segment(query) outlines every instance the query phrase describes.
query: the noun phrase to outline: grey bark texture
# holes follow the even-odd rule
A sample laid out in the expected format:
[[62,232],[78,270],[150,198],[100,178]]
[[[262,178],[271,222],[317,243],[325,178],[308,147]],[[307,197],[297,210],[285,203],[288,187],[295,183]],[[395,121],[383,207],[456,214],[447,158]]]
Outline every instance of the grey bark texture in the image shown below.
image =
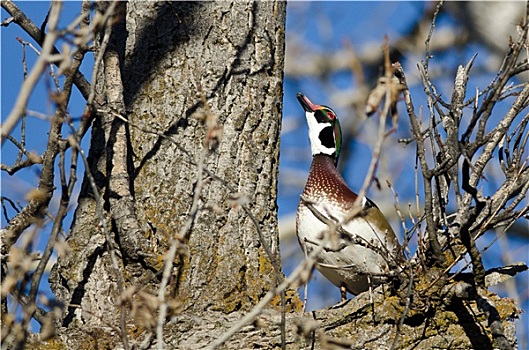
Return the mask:
[[[203,160],[205,172],[197,213],[191,229],[183,236],[182,254],[177,257],[167,292],[185,311],[199,314],[211,309],[226,313],[252,308],[265,293],[277,284],[274,265],[279,262],[276,197],[282,101],[285,7],[284,2],[155,2],[128,2],[126,10],[126,22],[115,24],[99,77],[96,112],[89,155],[90,169],[104,202],[104,210],[120,264],[119,269],[125,289],[131,286],[155,292],[170,239],[177,236],[189,215],[197,180],[197,164]],[[73,328],[83,327],[85,342],[87,329],[110,335],[119,329],[120,295],[108,248],[102,231],[89,181],[85,177],[68,243],[73,251],[60,259],[49,280],[58,299],[67,305],[61,324],[64,334],[74,334]],[[121,57],[122,103],[111,65],[116,55]],[[262,245],[254,218],[272,255],[272,261]],[[67,346],[74,346],[79,339],[68,337]],[[128,126],[114,115],[121,115],[132,123]]]

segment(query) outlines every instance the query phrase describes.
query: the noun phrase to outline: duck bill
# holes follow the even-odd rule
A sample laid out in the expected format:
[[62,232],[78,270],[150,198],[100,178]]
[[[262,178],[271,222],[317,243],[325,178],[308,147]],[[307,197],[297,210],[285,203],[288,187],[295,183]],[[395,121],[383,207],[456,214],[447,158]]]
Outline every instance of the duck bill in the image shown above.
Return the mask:
[[321,106],[317,105],[316,105],[311,102],[307,97],[300,93],[296,93],[298,94],[296,95],[299,102],[303,108],[306,112],[313,112]]

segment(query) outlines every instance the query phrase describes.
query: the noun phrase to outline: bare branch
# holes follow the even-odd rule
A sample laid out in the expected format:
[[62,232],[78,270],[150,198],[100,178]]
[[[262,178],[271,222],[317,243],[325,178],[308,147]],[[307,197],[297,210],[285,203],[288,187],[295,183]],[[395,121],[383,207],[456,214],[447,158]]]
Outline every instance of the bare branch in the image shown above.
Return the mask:
[[[118,291],[121,296],[124,290],[123,286],[124,282],[120,272],[120,265],[118,261],[112,238],[108,229],[108,224],[102,204],[103,202],[93,176],[90,171],[90,164],[83,150],[80,146],[79,140],[77,140],[74,133],[70,138],[71,146],[76,148],[80,154],[85,166],[85,173],[91,187],[95,201],[96,210],[100,223],[100,229],[103,231],[107,245],[108,250],[111,258],[113,271],[116,277]],[[128,350],[128,344],[126,330],[121,326],[121,337],[123,341],[123,346]],[[120,308],[123,316],[125,312],[125,306],[121,304]]]
[[[419,118],[415,115],[414,107],[409,89],[407,88],[403,91],[405,103],[412,129],[413,135],[417,144],[417,155],[423,176],[423,182],[425,198],[425,204],[424,208],[427,225],[427,234],[429,246],[433,253],[429,258],[434,260],[435,264],[443,265],[445,259],[442,253],[436,230],[437,225],[434,221],[433,209],[432,190],[431,180],[434,174],[428,165],[426,157],[424,140],[425,136],[421,131]],[[402,68],[399,63],[395,65],[396,74],[402,84],[407,87],[406,79]]]
[[[309,275],[306,271],[312,271],[317,261],[317,257],[321,252],[323,248],[323,244],[316,247],[307,257],[291,274],[288,278],[287,278],[279,285],[265,294],[258,304],[238,322],[228,330],[219,338],[218,338],[207,347],[207,349],[215,349],[219,347],[227,341],[243,327],[253,321],[258,315],[262,313],[267,304],[272,300],[274,296],[278,295],[290,287],[298,282],[306,282]],[[328,236],[328,233],[323,236]]]
[[[13,22],[18,24],[26,32],[38,43],[39,43],[42,47],[46,36],[12,1],[2,1],[1,6],[13,17]],[[88,98],[89,94],[90,85],[81,72],[77,71],[74,76],[74,83],[81,93],[84,98]],[[89,7],[84,6],[82,17],[87,18],[89,14]],[[54,46],[50,52],[53,55],[60,53]],[[48,23],[50,22],[48,18]]]
[[[53,53],[54,43],[58,36],[56,28],[62,6],[61,2],[53,2],[50,10],[49,23],[49,32],[44,40],[42,54],[38,59],[27,78],[24,82],[18,95],[15,104],[10,113],[1,127],[1,136],[0,143],[2,144],[23,115],[26,108],[27,102],[33,90],[45,69],[49,61],[49,56]],[[2,2],[3,8],[5,4],[13,4],[10,2]]]
[[58,105],[54,115],[51,120],[50,130],[48,133],[48,142],[46,150],[41,156],[42,162],[42,166],[41,175],[39,181],[38,189],[43,195],[31,200],[28,204],[17,216],[13,218],[2,232],[2,252],[4,253],[8,251],[13,243],[17,241],[21,233],[40,215],[47,206],[52,197],[54,190],[54,171],[55,159],[61,148],[60,141],[62,123],[64,119],[66,107],[70,98],[75,74],[81,65],[84,52],[77,52],[75,61],[73,60],[70,72],[66,74],[66,78],[64,84],[62,94],[64,98],[62,104]]

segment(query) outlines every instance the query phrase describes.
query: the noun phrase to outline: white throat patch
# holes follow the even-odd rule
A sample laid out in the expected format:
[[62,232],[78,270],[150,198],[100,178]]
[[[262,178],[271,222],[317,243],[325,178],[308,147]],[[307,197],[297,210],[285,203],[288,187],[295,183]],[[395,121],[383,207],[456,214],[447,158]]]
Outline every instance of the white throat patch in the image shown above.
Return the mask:
[[319,137],[322,130],[327,127],[331,127],[331,123],[318,123],[314,116],[314,112],[310,112],[306,111],[306,117],[309,129],[309,139],[310,139],[312,155],[320,154],[324,154],[333,156],[336,150],[335,147],[330,148],[323,145]]

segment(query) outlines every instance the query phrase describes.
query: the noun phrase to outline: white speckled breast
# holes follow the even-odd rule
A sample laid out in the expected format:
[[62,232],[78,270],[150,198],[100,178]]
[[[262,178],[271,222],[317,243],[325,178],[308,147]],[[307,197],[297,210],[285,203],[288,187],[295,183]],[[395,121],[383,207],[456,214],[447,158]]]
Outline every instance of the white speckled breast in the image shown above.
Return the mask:
[[[340,238],[338,233],[334,232],[332,237],[326,240],[324,250],[320,253],[317,268],[325,277],[338,287],[343,286],[352,294],[358,294],[369,289],[368,275],[373,285],[378,285],[386,279],[378,275],[388,273],[388,259],[396,259],[401,250],[394,233],[384,217],[379,212],[377,207],[367,208],[365,212],[342,226],[352,237],[359,238],[369,246],[377,247],[372,249],[363,245],[353,243],[349,240]],[[352,192],[336,169],[331,158],[324,156],[315,156],[304,192],[303,197],[312,203],[317,210],[331,220],[341,221],[352,207],[353,203],[357,196]],[[298,239],[302,249],[308,253],[317,245],[321,245],[324,239],[324,232],[329,228],[316,217],[301,200],[298,208],[296,222]]]

